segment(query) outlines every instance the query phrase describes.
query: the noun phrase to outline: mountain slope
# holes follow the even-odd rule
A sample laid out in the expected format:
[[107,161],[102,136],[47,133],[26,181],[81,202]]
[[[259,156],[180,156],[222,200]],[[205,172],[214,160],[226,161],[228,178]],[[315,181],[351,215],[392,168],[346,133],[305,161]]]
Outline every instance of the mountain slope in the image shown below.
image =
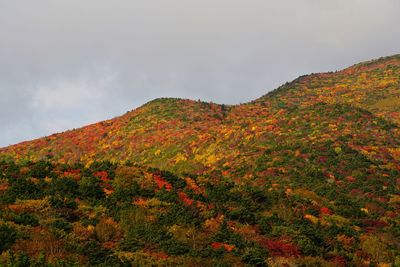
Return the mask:
[[[377,153],[385,156],[385,163],[393,166],[398,163],[399,132],[396,125],[400,118],[400,105],[397,100],[400,95],[400,55],[394,56],[356,65],[339,72],[308,75],[301,77],[250,103],[236,106],[231,106],[177,99],[157,99],[120,117],[71,131],[15,145],[0,150],[2,157],[36,160],[50,158],[54,161],[69,163],[79,161],[87,163],[93,160],[130,161],[180,172],[202,172],[221,168],[229,170],[233,166],[252,165],[257,157],[264,153],[272,139],[277,143],[304,142],[309,144],[311,137],[316,142],[329,140],[334,141],[342,135],[354,135],[343,145],[349,145],[355,142],[367,144],[365,136],[356,136],[354,132],[364,132],[364,135],[370,135]],[[367,119],[358,123],[350,117],[345,120],[349,129],[343,129],[343,115],[334,111],[341,108],[346,109],[349,116],[361,117],[358,113],[364,112]],[[361,110],[349,109],[345,106],[354,106]],[[312,109],[324,103],[325,108]],[[393,123],[392,127],[381,127]]]
[[178,99],[157,99],[119,117],[77,129],[0,149],[0,265],[16,266],[184,266],[397,266],[400,262],[400,147],[399,104],[400,56],[395,56],[359,64],[338,72],[303,76],[250,103],[232,106]]
[[287,84],[259,99],[258,101],[270,101],[282,103],[288,106],[308,106],[312,103],[318,102],[329,103],[339,103],[353,105],[367,110],[378,116],[399,123],[400,121],[400,55],[387,57],[358,64],[341,71],[319,74],[313,74],[304,76],[297,79],[293,82]]

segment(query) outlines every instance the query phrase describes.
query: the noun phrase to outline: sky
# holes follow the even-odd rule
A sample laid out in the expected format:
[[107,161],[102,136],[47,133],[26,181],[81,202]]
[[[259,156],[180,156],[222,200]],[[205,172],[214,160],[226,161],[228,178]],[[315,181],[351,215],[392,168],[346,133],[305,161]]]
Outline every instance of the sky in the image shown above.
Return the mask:
[[158,97],[176,97],[230,104],[242,103],[258,98],[282,84],[304,74],[338,70],[359,62],[400,53],[400,0],[153,0],[0,0],[0,147],[78,127],[120,115]]

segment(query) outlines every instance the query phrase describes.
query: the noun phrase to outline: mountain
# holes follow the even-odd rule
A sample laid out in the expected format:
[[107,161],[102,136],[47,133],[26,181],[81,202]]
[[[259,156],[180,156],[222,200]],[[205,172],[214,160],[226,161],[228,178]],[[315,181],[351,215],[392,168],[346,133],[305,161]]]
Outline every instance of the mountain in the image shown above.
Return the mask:
[[[47,250],[45,244],[30,250],[30,244],[41,244],[40,238],[61,238],[60,244],[54,245],[65,254],[45,253],[46,263],[61,258],[84,265],[96,265],[107,260],[118,266],[126,261],[133,265],[156,264],[167,266],[212,266],[219,262],[223,266],[286,266],[366,266],[370,264],[399,264],[400,180],[400,54],[358,64],[340,71],[302,76],[251,102],[239,105],[223,105],[190,100],[166,98],[156,99],[120,117],[0,149],[0,201],[3,205],[1,211],[0,233],[14,241],[0,244],[0,251],[26,252],[32,260],[38,259],[40,250]],[[12,239],[9,235],[13,230],[16,234]]]
[[[374,147],[376,154],[385,155],[388,164],[397,164],[398,131],[396,126],[400,121],[400,92],[399,88],[400,66],[400,56],[398,55],[355,65],[339,72],[305,75],[250,103],[232,106],[178,99],[157,99],[119,117],[74,130],[15,145],[0,150],[3,157],[9,156],[18,160],[23,159],[35,160],[46,159],[63,163],[82,162],[87,163],[94,160],[109,160],[113,162],[124,162],[128,160],[138,163],[179,172],[193,172],[200,173],[224,166],[227,171],[233,171],[244,166],[253,166],[257,158],[277,144],[302,144],[302,146],[317,147],[328,141],[338,146],[347,146],[363,153],[363,145]],[[357,133],[364,132],[361,139]]]

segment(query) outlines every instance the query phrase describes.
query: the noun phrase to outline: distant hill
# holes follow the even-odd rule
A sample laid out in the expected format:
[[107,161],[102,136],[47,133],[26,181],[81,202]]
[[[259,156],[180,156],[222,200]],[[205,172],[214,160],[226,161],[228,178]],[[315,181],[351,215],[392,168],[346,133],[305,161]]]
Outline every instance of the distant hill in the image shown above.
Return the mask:
[[250,103],[232,106],[179,99],[157,99],[119,117],[77,129],[0,149],[1,156],[21,160],[32,160],[49,159],[54,162],[67,163],[80,161],[86,164],[94,160],[109,160],[113,162],[124,162],[129,161],[179,172],[191,172],[202,173],[217,169],[230,173],[246,167],[254,170],[258,158],[275,147],[285,145],[312,148],[322,146],[329,141],[335,146],[351,147],[360,153],[373,149],[375,154],[385,158],[385,164],[398,165],[400,106],[400,55],[393,56],[358,64],[338,72],[315,74],[303,76],[283,86]]

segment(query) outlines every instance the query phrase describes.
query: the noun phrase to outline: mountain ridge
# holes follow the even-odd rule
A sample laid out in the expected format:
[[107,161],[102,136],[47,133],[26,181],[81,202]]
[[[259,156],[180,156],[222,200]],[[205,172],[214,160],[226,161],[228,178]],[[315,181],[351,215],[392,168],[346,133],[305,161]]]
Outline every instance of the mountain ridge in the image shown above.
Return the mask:
[[[400,105],[396,105],[396,97],[400,97],[399,86],[400,66],[400,55],[395,55],[353,65],[341,71],[306,75],[300,77],[253,101],[238,105],[231,105],[217,104],[178,98],[160,98],[152,100],[138,108],[127,112],[123,115],[76,129],[17,144],[0,149],[1,156],[21,157],[26,159],[37,160],[57,156],[57,148],[65,145],[66,149],[83,156],[71,156],[72,161],[82,161],[87,162],[105,153],[100,149],[96,155],[91,155],[86,150],[92,150],[97,146],[116,151],[122,148],[115,143],[122,142],[122,146],[127,147],[129,143],[123,144],[124,137],[127,143],[133,138],[139,137],[140,142],[152,142],[152,138],[148,136],[144,139],[140,139],[140,135],[146,135],[146,131],[162,139],[162,126],[168,131],[171,139],[174,132],[167,124],[174,123],[186,131],[188,135],[206,133],[208,128],[220,128],[229,122],[237,128],[237,124],[256,123],[257,117],[266,118],[278,112],[285,112],[296,107],[307,107],[320,103],[350,105],[367,110],[376,116],[397,124],[400,119]],[[114,161],[120,157],[125,160],[138,151],[143,151],[145,147],[138,148],[135,144],[129,154],[116,155]],[[191,124],[199,124],[197,128],[190,129]],[[68,158],[63,155],[59,154],[57,159]],[[123,129],[121,136],[114,135]],[[64,136],[73,141],[62,140]],[[182,140],[191,139],[186,136]],[[188,140],[185,149],[189,146]],[[174,157],[179,155],[175,152]],[[131,125],[134,120],[135,125]]]
[[[347,70],[360,68],[364,66],[373,65],[383,61],[400,61],[400,54],[395,54],[391,56],[382,57],[375,59],[364,61],[360,63],[354,64],[348,67],[338,71],[332,71],[317,73],[313,73],[302,75],[296,78],[292,81],[284,84],[275,89],[270,91],[266,94],[254,100],[250,101],[246,103],[238,104],[221,104],[210,102],[209,103],[231,107],[241,105],[250,104],[255,102],[264,101],[265,97],[269,97],[276,94],[281,90],[291,84],[299,82],[305,78],[314,75],[323,75],[344,72]],[[99,123],[106,122],[116,119],[143,107],[149,105],[153,103],[160,102],[167,100],[174,101],[180,101],[205,102],[198,100],[198,101],[186,98],[163,97],[159,97],[149,101],[138,107],[132,110],[128,111],[124,114],[108,119],[103,120],[98,122],[91,123],[78,128],[68,129],[65,131],[54,133],[47,136],[40,137],[30,140],[26,140],[0,148],[1,149],[32,141],[52,136],[56,134],[60,134],[82,128]]]

